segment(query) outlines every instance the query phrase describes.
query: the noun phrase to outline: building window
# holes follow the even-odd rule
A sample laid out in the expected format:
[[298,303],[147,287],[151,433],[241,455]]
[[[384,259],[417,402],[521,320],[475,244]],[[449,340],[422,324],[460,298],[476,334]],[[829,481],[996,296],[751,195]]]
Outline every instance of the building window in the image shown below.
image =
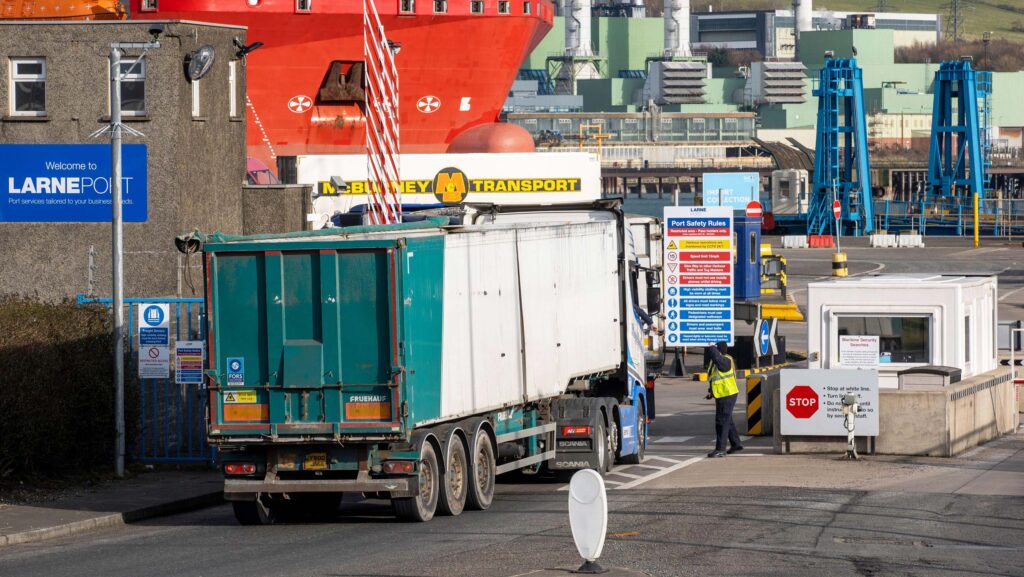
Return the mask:
[[510,0],[499,0],[498,5],[498,14],[510,14]]
[[193,80],[191,83],[191,113],[193,118],[197,118],[201,116],[200,87],[201,80]]
[[123,116],[146,116],[145,98],[146,62],[144,58],[126,58],[121,60],[120,67],[121,111]]
[[236,118],[239,116],[238,98],[238,61],[229,61],[229,95],[229,117]]
[[146,12],[150,12],[158,10],[158,0],[142,0],[140,4],[140,11]]
[[434,0],[433,5],[433,9],[434,13],[446,13],[448,8],[447,5],[447,0]]
[[415,13],[415,4],[414,0],[400,0],[399,9],[400,13]]
[[484,11],[484,2],[481,0],[472,0],[470,3],[471,13],[476,14],[482,14]]
[[524,2],[523,7],[523,13],[526,15],[530,15],[532,12],[532,6],[530,2]]
[[921,316],[892,317],[888,316],[837,316],[838,336],[878,336],[880,344],[880,363],[931,363],[930,344],[930,317]]
[[311,8],[312,0],[295,0],[295,12],[300,13],[307,13],[311,12]]
[[19,58],[11,60],[10,73],[10,116],[46,116],[46,63],[45,58]]

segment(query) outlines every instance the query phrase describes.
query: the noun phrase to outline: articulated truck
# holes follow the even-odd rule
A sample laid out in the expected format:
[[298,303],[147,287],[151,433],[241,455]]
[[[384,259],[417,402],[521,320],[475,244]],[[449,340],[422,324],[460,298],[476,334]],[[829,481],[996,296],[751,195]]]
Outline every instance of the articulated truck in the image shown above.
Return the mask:
[[637,280],[651,278],[638,262],[629,228],[617,200],[579,205],[523,206],[466,205],[445,215],[393,225],[339,228],[285,234],[230,237],[215,234],[203,243],[208,327],[207,396],[208,439],[219,451],[225,479],[224,492],[241,524],[269,524],[293,512],[335,511],[344,492],[389,499],[398,518],[417,521],[490,507],[497,475],[509,472],[571,471],[589,468],[605,473],[617,462],[637,463],[643,460],[653,405],[654,380],[645,373],[644,316],[637,308]]

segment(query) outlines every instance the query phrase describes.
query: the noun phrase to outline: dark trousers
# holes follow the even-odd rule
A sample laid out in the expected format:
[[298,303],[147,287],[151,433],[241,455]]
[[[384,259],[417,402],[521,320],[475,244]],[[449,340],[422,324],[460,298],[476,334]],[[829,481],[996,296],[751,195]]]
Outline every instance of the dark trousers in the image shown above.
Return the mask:
[[734,394],[729,396],[715,399],[715,407],[716,451],[725,451],[727,437],[730,447],[739,447],[741,443],[733,418],[733,411],[739,394]]

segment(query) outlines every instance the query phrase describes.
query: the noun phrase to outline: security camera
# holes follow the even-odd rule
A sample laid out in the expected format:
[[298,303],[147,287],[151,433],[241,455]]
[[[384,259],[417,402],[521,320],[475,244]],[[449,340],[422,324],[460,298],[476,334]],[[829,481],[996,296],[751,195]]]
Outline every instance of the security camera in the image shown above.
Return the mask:
[[154,42],[165,30],[165,25],[161,23],[153,23],[149,29],[149,33],[153,38]]

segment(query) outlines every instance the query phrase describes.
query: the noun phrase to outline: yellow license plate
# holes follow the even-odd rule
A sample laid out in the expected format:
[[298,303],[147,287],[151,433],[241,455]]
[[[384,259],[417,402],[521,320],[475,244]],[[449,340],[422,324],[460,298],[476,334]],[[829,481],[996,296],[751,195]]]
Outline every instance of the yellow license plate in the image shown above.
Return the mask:
[[303,467],[306,470],[323,470],[327,469],[327,454],[323,451],[318,453],[310,453],[305,456]]

